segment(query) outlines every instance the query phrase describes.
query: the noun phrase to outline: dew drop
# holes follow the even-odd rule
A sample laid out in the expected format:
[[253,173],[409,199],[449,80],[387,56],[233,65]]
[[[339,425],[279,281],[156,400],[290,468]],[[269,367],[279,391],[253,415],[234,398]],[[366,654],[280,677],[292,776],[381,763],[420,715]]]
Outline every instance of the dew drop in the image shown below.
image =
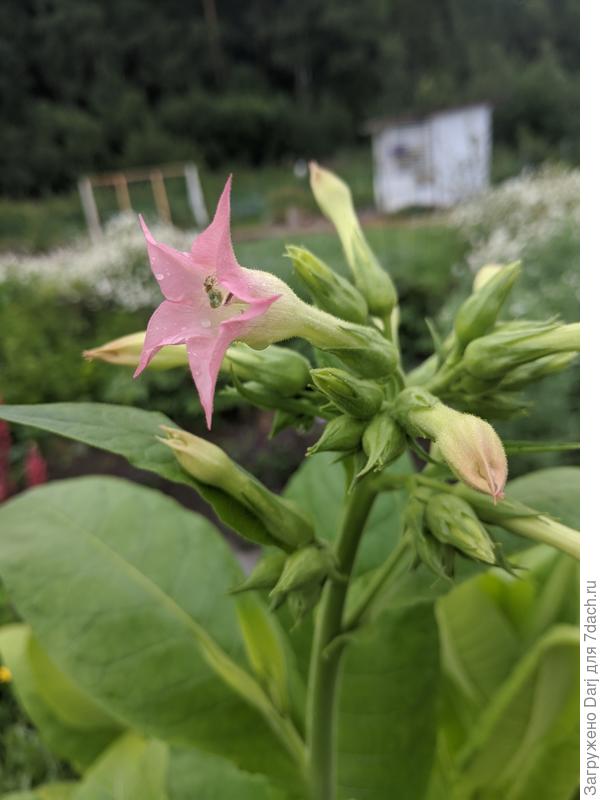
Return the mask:
[[210,320],[206,319],[202,319],[200,323],[203,328],[209,328],[211,327],[211,323]]
[[159,281],[164,279],[164,275],[161,273],[157,273],[156,276],[157,280],[159,280]]

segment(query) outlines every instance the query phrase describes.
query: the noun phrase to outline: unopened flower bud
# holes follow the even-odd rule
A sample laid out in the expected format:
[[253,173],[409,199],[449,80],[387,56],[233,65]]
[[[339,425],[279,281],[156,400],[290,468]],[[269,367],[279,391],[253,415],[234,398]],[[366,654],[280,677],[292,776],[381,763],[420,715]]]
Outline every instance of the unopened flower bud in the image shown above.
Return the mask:
[[366,425],[364,421],[346,414],[342,414],[329,421],[326,425],[320,438],[307,451],[307,455],[313,455],[319,452],[352,452],[358,448]]
[[252,590],[270,590],[275,586],[281,575],[286,559],[286,555],[281,551],[276,551],[260,559],[251,573],[242,583],[235,587],[229,593],[236,594]]
[[366,378],[377,378],[384,377],[392,373],[398,367],[398,351],[392,342],[388,340],[374,328],[347,323],[339,324],[338,342],[324,345],[323,349],[339,358],[349,369]]
[[491,330],[497,319],[500,311],[512,287],[519,276],[521,268],[520,262],[514,262],[497,271],[466,299],[457,312],[454,323],[454,329],[457,340],[463,348],[470,342],[482,336]]
[[200,482],[220,489],[251,511],[261,521],[274,544],[287,548],[300,547],[314,540],[314,533],[311,525],[293,503],[269,491],[263,484],[232,461],[223,450],[211,443],[180,429],[161,426],[167,438],[159,439],[172,450],[182,468]]
[[362,446],[368,460],[362,470],[357,474],[357,478],[374,471],[379,471],[399,457],[406,450],[406,437],[402,429],[391,416],[381,413],[371,419],[366,428],[362,438]]
[[543,357],[531,362],[520,365],[506,374],[500,383],[498,388],[503,389],[516,390],[548,376],[562,371],[568,367],[575,361],[578,356],[577,352],[566,352]]
[[277,583],[270,594],[275,600],[286,596],[292,591],[309,586],[320,585],[326,577],[335,572],[335,564],[333,555],[328,548],[312,545],[297,550],[287,557],[283,570]]
[[485,284],[504,268],[504,265],[498,264],[489,264],[481,267],[475,275],[472,288],[473,292],[475,292],[482,288]]
[[382,404],[384,396],[380,387],[375,383],[357,378],[341,369],[332,368],[312,369],[311,375],[316,386],[342,412],[361,419],[368,419],[377,413]]
[[486,530],[469,504],[460,498],[447,493],[439,493],[433,495],[428,501],[425,514],[427,525],[432,534],[443,544],[450,545],[471,558],[489,564],[494,564],[496,560],[493,543]]
[[[138,332],[117,339],[95,348],[83,351],[84,358],[88,360],[98,360],[117,365],[138,366],[144,343],[145,332]],[[148,366],[152,369],[168,369],[181,366],[187,366],[188,360],[185,345],[170,345],[162,348],[154,357]]]
[[288,348],[272,345],[262,350],[254,350],[246,344],[236,344],[229,347],[222,364],[222,372],[232,371],[236,377],[243,381],[256,381],[268,389],[284,397],[293,396],[302,390],[310,381],[310,364],[302,355]]
[[286,249],[286,255],[291,258],[296,273],[306,286],[317,305],[324,310],[340,318],[357,323],[365,323],[368,319],[368,309],[366,301],[359,291],[348,281],[332,269],[308,250],[300,247],[289,245]]
[[476,416],[459,412],[444,405],[434,396],[422,389],[417,387],[404,390],[398,397],[394,411],[397,417],[413,436],[429,438],[436,443],[442,456],[457,477],[473,488],[490,495],[495,499],[502,498],[508,470],[506,456],[500,439],[490,424]]
[[572,353],[579,350],[579,323],[564,325],[552,322],[546,323],[523,322],[520,324],[503,326],[491,333],[473,341],[467,346],[463,358],[464,369],[474,376],[486,379],[502,377],[520,365],[535,361],[540,358],[567,352]]
[[288,606],[293,623],[293,628],[300,624],[311,610],[316,606],[319,601],[321,593],[321,584],[315,583],[292,591],[286,597]]
[[397,303],[397,294],[390,276],[381,266],[366,240],[355,211],[350,189],[338,176],[311,161],[310,168],[310,183],[314,196],[324,215],[330,219],[337,231],[347,260],[358,288],[365,298],[371,313],[381,317],[388,315]]

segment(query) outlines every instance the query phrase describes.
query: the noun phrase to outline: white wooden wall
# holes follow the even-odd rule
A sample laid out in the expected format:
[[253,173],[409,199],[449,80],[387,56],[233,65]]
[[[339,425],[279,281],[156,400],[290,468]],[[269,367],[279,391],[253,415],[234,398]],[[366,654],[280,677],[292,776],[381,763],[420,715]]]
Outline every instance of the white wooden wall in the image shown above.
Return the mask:
[[436,113],[419,122],[388,127],[373,136],[374,174],[374,188],[377,207],[384,212],[391,212],[411,206],[447,207],[476,194],[489,185],[491,150],[491,108],[485,104]]

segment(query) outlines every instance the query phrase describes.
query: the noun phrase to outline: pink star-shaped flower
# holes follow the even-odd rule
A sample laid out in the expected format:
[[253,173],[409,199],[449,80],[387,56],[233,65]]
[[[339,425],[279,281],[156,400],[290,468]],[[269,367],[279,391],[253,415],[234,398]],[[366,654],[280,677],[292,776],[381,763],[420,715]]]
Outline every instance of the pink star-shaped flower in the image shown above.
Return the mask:
[[213,221],[194,241],[190,253],[180,252],[155,240],[140,216],[140,223],[146,239],[151,268],[165,299],[158,307],[148,322],[143,349],[134,377],[141,373],[160,349],[165,346],[185,343],[190,367],[206,417],[207,427],[211,427],[215,386],[220,366],[228,346],[253,327],[253,320],[263,314],[280,295],[271,293],[261,282],[258,273],[243,268],[238,264],[233,250],[230,233],[230,176],[221,195]]

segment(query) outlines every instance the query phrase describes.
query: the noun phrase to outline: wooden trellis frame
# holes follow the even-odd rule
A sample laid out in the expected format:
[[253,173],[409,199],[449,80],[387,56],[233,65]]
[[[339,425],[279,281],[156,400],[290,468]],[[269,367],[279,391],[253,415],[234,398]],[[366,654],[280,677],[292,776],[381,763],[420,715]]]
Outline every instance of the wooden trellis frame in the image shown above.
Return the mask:
[[93,176],[82,176],[78,185],[80,197],[89,233],[92,238],[99,238],[103,232],[93,189],[108,186],[114,188],[118,206],[121,211],[132,211],[132,206],[129,191],[129,183],[150,182],[156,209],[160,218],[167,223],[171,222],[171,212],[165,182],[165,178],[183,177],[185,180],[189,205],[195,220],[199,227],[204,228],[208,222],[208,216],[196,164],[191,163],[180,165],[171,165],[101,174]]

